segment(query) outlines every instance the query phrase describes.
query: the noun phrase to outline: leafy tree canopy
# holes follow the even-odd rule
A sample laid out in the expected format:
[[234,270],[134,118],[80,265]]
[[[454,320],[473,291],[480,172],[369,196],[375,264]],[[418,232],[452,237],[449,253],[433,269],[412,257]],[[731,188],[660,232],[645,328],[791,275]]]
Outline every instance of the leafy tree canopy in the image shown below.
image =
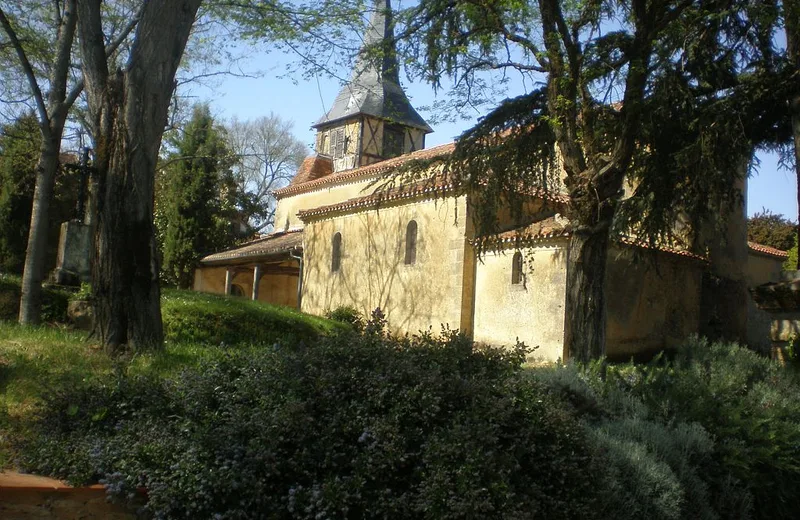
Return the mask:
[[235,206],[235,185],[232,180],[231,166],[233,162],[226,140],[225,132],[212,118],[208,105],[195,105],[192,116],[185,128],[170,143],[173,148],[159,174],[155,214],[157,233],[163,254],[162,281],[184,288],[192,287],[194,269],[199,259],[204,255],[232,244],[236,237],[233,228],[233,223],[237,214]]
[[[497,231],[499,207],[510,203],[518,216],[529,196],[543,191],[565,197],[563,208],[573,225],[567,261],[566,343],[571,356],[582,359],[604,355],[605,328],[604,277],[609,237],[614,233],[633,234],[651,244],[682,242],[688,247],[697,239],[693,234],[740,200],[738,185],[754,147],[766,140],[789,138],[789,116],[779,104],[800,88],[793,69],[772,43],[773,33],[782,22],[777,4],[738,0],[715,2],[650,0],[561,2],[557,0],[423,0],[402,14],[404,51],[418,63],[415,73],[438,87],[444,77],[451,77],[467,98],[485,71],[501,70],[519,74],[533,86],[528,94],[504,102],[459,139],[454,154],[436,160],[454,181],[473,188],[479,234]],[[431,166],[430,162],[409,165],[413,175]]]
[[797,225],[792,221],[781,214],[772,213],[765,209],[761,212],[757,213],[748,219],[747,224],[747,232],[748,240],[785,251],[790,250],[794,245]]
[[35,167],[41,139],[35,118],[31,116],[20,118],[15,124],[5,126],[0,134],[0,270],[17,273],[21,271],[24,259],[35,179]]
[[[35,185],[37,161],[40,153],[41,139],[38,123],[34,115],[28,114],[5,126],[0,131],[0,271],[21,273],[25,259]],[[63,162],[72,160],[71,156],[62,154],[60,167],[56,180],[56,190],[52,202],[52,212],[47,227],[47,261],[45,265],[47,270],[53,269],[55,263],[61,223],[76,217],[75,210],[78,194],[79,179],[77,173],[63,168]]]

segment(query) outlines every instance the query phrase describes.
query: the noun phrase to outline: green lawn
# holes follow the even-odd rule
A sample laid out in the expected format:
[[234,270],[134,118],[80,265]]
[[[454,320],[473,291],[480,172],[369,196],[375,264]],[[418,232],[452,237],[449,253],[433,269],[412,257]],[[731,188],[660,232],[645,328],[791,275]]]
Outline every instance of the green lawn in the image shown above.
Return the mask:
[[[223,353],[227,348],[256,349],[277,343],[286,344],[312,341],[321,334],[327,334],[347,328],[345,324],[305,314],[295,310],[243,299],[185,291],[165,290],[162,296],[162,313],[166,337],[165,348],[160,352],[134,354],[124,359],[113,359],[104,353],[97,340],[83,331],[72,330],[67,324],[52,322],[40,327],[21,327],[13,321],[14,311],[0,317],[0,468],[8,462],[9,436],[24,434],[24,423],[34,415],[38,406],[50,391],[108,375],[116,370],[123,370],[130,374],[154,374],[165,377]],[[0,301],[9,301],[18,294],[18,278],[5,276],[0,279]]]

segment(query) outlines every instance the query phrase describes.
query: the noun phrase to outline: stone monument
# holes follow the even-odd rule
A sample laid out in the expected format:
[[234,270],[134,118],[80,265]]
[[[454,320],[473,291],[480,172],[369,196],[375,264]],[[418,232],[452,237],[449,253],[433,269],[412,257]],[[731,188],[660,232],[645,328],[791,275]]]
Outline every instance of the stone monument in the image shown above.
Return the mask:
[[75,219],[62,223],[61,227],[56,268],[51,274],[51,282],[61,285],[79,285],[83,282],[89,282],[91,277],[92,225],[87,209],[88,187],[91,168],[89,164],[89,148],[83,148],[79,165],[69,164],[64,167],[76,169],[80,172],[80,186]]

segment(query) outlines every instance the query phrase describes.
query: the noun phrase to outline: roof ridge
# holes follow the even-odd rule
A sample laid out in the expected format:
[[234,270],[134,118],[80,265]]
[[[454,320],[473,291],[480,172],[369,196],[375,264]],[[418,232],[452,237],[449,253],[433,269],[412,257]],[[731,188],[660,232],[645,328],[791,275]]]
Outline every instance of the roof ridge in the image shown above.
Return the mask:
[[455,141],[430,148],[419,150],[390,159],[348,170],[331,174],[323,177],[298,184],[288,186],[274,190],[272,194],[279,198],[289,195],[311,191],[317,187],[342,181],[351,180],[391,170],[411,160],[430,155],[434,157],[438,154],[444,155],[452,151]]
[[747,241],[748,247],[751,250],[767,255],[782,258],[788,258],[789,254],[788,252],[780,249],[765,245],[752,241]]

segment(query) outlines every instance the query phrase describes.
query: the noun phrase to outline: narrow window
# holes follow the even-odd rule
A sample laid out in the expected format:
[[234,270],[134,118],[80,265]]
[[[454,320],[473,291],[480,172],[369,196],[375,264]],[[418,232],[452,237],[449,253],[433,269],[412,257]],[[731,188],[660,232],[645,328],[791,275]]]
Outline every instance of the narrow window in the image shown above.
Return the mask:
[[523,281],[523,274],[522,270],[523,266],[523,261],[521,253],[518,251],[514,253],[512,261],[512,279],[511,283],[515,285],[520,285]]
[[412,220],[407,224],[405,243],[405,258],[404,263],[407,265],[415,264],[416,260],[417,238],[417,229],[418,229],[416,221]]
[[333,237],[332,246],[332,254],[331,271],[335,272],[339,271],[341,262],[341,244],[342,240],[341,233],[337,232]]
[[320,148],[318,152],[321,154],[330,155],[330,152],[328,148],[328,133],[326,132],[321,134],[320,143]]
[[346,136],[345,135],[344,128],[339,128],[334,130],[334,141],[332,144],[334,149],[332,154],[334,158],[342,158],[347,152]]

